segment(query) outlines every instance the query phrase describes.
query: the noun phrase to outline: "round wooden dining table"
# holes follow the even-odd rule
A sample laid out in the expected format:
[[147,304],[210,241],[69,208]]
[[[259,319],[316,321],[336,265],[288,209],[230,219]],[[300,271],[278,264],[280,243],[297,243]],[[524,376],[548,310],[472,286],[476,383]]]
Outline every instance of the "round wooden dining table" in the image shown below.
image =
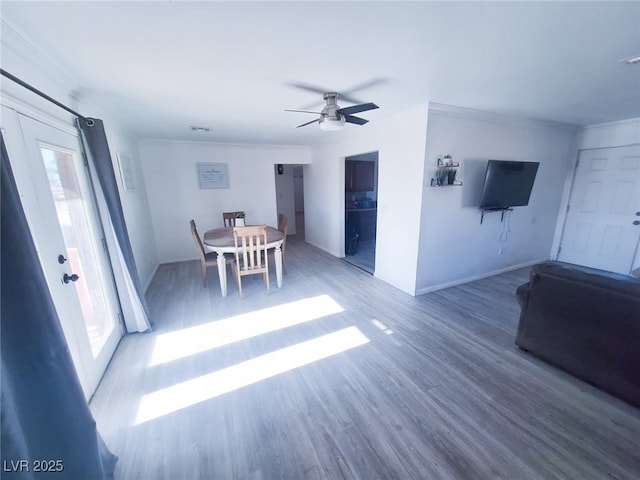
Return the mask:
[[[235,245],[233,231],[233,227],[223,227],[205,231],[203,238],[203,242],[206,249],[217,253],[217,261],[221,292],[223,297],[227,297],[227,279],[225,253],[235,253]],[[267,249],[274,249],[274,254],[277,284],[279,288],[282,286],[282,253],[281,248],[284,238],[284,233],[274,228],[267,225]]]

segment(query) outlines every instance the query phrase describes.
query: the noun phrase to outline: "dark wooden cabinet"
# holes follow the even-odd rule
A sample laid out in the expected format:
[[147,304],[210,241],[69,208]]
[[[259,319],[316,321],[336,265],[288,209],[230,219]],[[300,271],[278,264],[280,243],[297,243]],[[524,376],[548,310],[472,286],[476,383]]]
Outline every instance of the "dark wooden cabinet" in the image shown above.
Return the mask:
[[375,180],[375,175],[376,163],[372,161],[345,160],[345,190],[348,192],[365,192],[374,190]]

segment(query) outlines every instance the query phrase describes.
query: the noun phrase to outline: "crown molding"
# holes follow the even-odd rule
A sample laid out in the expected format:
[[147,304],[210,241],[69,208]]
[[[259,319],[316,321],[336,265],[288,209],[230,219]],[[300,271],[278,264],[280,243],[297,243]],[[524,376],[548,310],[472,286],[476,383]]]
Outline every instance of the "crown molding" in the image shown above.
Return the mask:
[[[18,78],[49,96],[86,116],[98,117],[121,126],[122,122],[115,120],[119,117],[110,109],[94,98],[82,96],[82,87],[78,80],[61,65],[44,53],[24,35],[4,20],[0,18],[2,57],[2,68]],[[59,107],[43,99],[11,80],[3,76],[0,83],[0,90],[5,97],[20,100],[23,105],[33,106],[36,110],[46,112],[51,116],[63,120],[68,119]]]
[[637,118],[633,118],[616,121],[589,125],[584,127],[584,130],[595,130],[627,125],[638,124],[640,125],[640,117],[635,117]]
[[[2,32],[1,41],[3,49],[7,49],[23,62],[27,69],[34,71],[40,76],[44,77],[65,92],[73,92],[79,83],[69,72],[43,52],[23,35],[3,19],[0,19],[0,27]],[[3,68],[26,82],[31,83],[28,78],[21,78],[26,73],[24,67],[22,71],[11,71],[8,69],[20,68],[20,65],[6,65],[6,53],[3,54]],[[66,94],[71,98],[76,100],[71,93]],[[33,86],[38,88],[38,84]]]
[[311,153],[311,147],[304,145],[296,145],[256,143],[245,143],[223,142],[212,140],[196,140],[176,139],[160,138],[142,137],[137,139],[138,143],[141,145],[166,144],[211,146],[228,147],[239,147],[248,149],[273,150],[290,150],[299,151],[307,153]]
[[428,111],[430,116],[431,114],[469,119],[513,126],[542,127],[546,128],[550,127],[563,129],[576,132],[584,128],[579,125],[517,116],[484,111],[463,107],[449,105],[433,102],[429,102]]

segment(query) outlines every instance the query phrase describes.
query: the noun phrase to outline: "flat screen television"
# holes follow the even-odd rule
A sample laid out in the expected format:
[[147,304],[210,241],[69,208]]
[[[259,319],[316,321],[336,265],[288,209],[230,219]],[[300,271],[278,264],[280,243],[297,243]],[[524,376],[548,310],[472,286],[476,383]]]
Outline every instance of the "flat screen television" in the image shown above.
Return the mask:
[[488,160],[479,208],[486,210],[494,209],[498,210],[518,206],[524,206],[528,205],[536,174],[539,166],[539,162],[506,161],[494,160]]

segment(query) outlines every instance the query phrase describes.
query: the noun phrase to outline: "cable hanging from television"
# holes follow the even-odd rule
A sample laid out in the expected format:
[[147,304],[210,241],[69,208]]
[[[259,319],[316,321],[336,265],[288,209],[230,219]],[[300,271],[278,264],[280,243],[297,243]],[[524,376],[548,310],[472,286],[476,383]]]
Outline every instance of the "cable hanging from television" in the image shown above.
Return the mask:
[[[509,209],[507,210],[503,210],[502,215],[503,221],[506,217],[506,221],[504,221],[501,233],[499,237],[499,242],[507,242],[510,231],[511,233],[510,225],[511,213],[514,209]],[[505,214],[506,211],[506,216]]]

